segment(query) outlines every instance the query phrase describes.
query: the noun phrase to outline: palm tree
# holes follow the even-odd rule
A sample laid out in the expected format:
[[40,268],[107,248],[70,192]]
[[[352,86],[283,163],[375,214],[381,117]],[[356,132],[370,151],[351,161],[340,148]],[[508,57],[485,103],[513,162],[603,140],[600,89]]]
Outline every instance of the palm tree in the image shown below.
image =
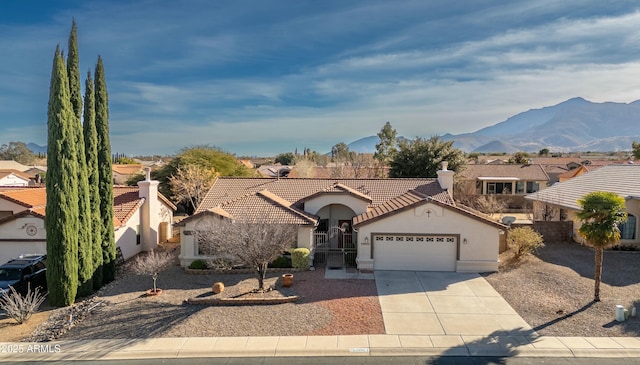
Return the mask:
[[577,218],[581,220],[582,224],[579,230],[579,234],[585,239],[587,244],[593,247],[595,251],[595,272],[594,277],[595,283],[594,302],[600,301],[600,286],[604,249],[616,243],[620,240],[620,234],[619,225],[623,223],[627,220],[627,214],[625,211],[625,199],[615,193],[598,191],[587,194],[577,201],[583,209],[577,213]]

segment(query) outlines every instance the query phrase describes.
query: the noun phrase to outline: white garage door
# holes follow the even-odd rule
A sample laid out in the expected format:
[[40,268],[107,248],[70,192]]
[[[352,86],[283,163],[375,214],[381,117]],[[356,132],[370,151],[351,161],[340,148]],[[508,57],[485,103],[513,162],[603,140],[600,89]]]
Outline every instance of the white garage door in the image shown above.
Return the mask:
[[458,240],[457,236],[437,235],[422,236],[377,234],[373,236],[374,246],[374,269],[379,270],[405,270],[428,271],[455,271],[456,267]]

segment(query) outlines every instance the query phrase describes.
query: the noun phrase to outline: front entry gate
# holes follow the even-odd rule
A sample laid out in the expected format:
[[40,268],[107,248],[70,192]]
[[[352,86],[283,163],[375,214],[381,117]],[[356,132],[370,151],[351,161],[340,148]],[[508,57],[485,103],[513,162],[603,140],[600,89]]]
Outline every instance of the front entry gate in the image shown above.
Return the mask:
[[341,221],[339,226],[330,226],[326,232],[320,231],[314,233],[314,266],[323,266],[329,268],[337,268],[356,267],[357,250],[353,236],[353,232],[349,221]]

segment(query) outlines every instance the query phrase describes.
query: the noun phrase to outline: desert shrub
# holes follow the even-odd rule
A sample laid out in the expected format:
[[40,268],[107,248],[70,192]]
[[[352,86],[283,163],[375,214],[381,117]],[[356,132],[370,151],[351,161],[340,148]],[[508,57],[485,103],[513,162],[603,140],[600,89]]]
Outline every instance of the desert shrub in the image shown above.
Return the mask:
[[206,262],[207,266],[211,268],[217,270],[231,270],[234,266],[234,261],[228,258],[219,257],[217,258],[211,259]]
[[267,265],[272,268],[291,268],[292,266],[291,258],[287,256],[282,255],[277,258]]
[[18,324],[22,324],[30,318],[33,313],[35,313],[46,298],[46,294],[40,292],[39,287],[32,291],[30,287],[28,289],[26,295],[22,296],[10,285],[10,292],[6,291],[2,291],[2,296],[0,296],[0,309],[4,310],[10,318],[14,319]]
[[529,227],[519,227],[510,230],[508,234],[507,241],[508,246],[513,250],[516,258],[520,258],[522,255],[533,252],[539,248],[544,247],[543,236]]
[[306,248],[297,248],[292,251],[292,264],[293,268],[307,268],[309,264],[308,260],[310,253],[310,251]]
[[208,266],[206,262],[202,260],[195,260],[189,265],[189,269],[199,270],[203,270],[208,268]]

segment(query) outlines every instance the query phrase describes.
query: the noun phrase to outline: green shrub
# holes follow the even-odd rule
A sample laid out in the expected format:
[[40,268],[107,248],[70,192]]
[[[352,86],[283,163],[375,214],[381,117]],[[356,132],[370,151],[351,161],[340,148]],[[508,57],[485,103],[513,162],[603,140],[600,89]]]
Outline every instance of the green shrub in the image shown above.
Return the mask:
[[189,265],[189,269],[199,270],[203,270],[208,268],[207,263],[202,260],[195,260]]
[[297,248],[292,251],[292,264],[293,268],[307,268],[309,264],[308,262],[310,253],[309,249],[305,248]]
[[267,265],[272,268],[291,268],[292,266],[291,258],[288,256],[283,256],[280,256]]
[[510,230],[508,233],[507,242],[508,246],[513,250],[516,258],[520,258],[522,255],[534,252],[538,248],[544,247],[543,236],[529,227],[519,227]]

